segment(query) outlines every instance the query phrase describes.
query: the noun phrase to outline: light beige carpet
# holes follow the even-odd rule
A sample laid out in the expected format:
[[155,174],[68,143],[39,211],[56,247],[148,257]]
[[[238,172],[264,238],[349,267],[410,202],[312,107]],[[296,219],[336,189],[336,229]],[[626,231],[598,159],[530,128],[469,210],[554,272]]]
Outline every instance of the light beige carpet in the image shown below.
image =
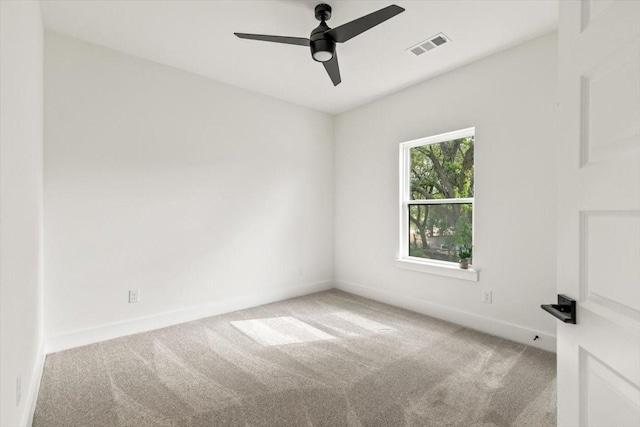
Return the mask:
[[235,321],[229,322],[235,327],[260,344],[264,346],[269,346],[291,344],[296,344],[321,340],[334,339],[335,337],[291,316],[282,316],[280,317]]
[[[159,426],[389,426],[555,426],[555,355],[424,316],[338,291],[325,292],[48,355],[33,424],[38,427]],[[249,327],[254,337],[231,324],[238,321],[290,317],[314,329],[313,336],[330,336],[335,338],[281,345],[271,345],[273,332]],[[304,339],[299,327],[282,333]]]

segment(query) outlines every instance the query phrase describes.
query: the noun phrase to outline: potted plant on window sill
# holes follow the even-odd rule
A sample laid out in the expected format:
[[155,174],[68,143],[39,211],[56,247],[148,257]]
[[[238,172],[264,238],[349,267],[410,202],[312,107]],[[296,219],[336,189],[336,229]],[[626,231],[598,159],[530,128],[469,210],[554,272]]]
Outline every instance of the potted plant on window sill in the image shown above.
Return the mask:
[[467,245],[462,245],[458,247],[457,253],[459,260],[459,264],[461,269],[468,269],[471,261],[472,253],[472,247]]

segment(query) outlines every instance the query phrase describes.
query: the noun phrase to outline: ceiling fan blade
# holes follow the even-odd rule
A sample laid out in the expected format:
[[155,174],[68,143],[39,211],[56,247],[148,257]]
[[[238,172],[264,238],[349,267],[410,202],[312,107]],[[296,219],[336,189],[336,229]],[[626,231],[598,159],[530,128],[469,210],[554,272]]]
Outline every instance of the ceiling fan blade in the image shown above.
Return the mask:
[[327,31],[325,34],[332,38],[335,42],[343,43],[385,21],[406,10],[398,5],[391,5],[389,6],[367,15]]
[[336,86],[341,83],[341,79],[338,62],[337,55],[337,51],[331,60],[322,63],[323,64],[333,83],[335,87]]
[[280,43],[296,45],[304,46],[308,47],[310,44],[310,40],[306,38],[265,35],[254,34],[238,33],[233,33],[239,38],[255,40]]

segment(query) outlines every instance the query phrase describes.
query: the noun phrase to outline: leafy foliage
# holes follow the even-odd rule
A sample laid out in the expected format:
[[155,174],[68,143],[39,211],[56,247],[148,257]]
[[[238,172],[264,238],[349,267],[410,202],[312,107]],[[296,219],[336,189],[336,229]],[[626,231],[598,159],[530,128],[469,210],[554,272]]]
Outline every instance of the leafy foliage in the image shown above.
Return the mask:
[[[472,198],[473,194],[474,137],[470,136],[437,144],[432,144],[411,148],[411,200],[418,200]],[[442,204],[409,204],[410,234],[409,255],[414,256],[451,261],[457,261],[456,249],[464,245],[471,247],[472,241],[472,205],[468,203],[446,203]]]
[[472,247],[469,246],[465,244],[460,246],[459,245],[457,252],[459,259],[470,259],[472,256]]

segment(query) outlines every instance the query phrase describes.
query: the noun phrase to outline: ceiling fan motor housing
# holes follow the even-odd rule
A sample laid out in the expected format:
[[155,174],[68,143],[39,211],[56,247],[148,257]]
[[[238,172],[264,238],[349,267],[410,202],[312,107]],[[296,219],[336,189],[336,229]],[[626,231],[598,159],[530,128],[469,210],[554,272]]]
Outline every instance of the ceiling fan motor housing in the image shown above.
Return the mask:
[[310,48],[313,59],[319,62],[324,62],[330,60],[335,54],[336,45],[335,41],[326,36],[324,33],[330,29],[323,20],[319,26],[313,30],[310,36]]
[[317,20],[322,21],[326,21],[330,19],[332,10],[331,6],[323,3],[321,4],[316,5],[315,10],[315,16]]

